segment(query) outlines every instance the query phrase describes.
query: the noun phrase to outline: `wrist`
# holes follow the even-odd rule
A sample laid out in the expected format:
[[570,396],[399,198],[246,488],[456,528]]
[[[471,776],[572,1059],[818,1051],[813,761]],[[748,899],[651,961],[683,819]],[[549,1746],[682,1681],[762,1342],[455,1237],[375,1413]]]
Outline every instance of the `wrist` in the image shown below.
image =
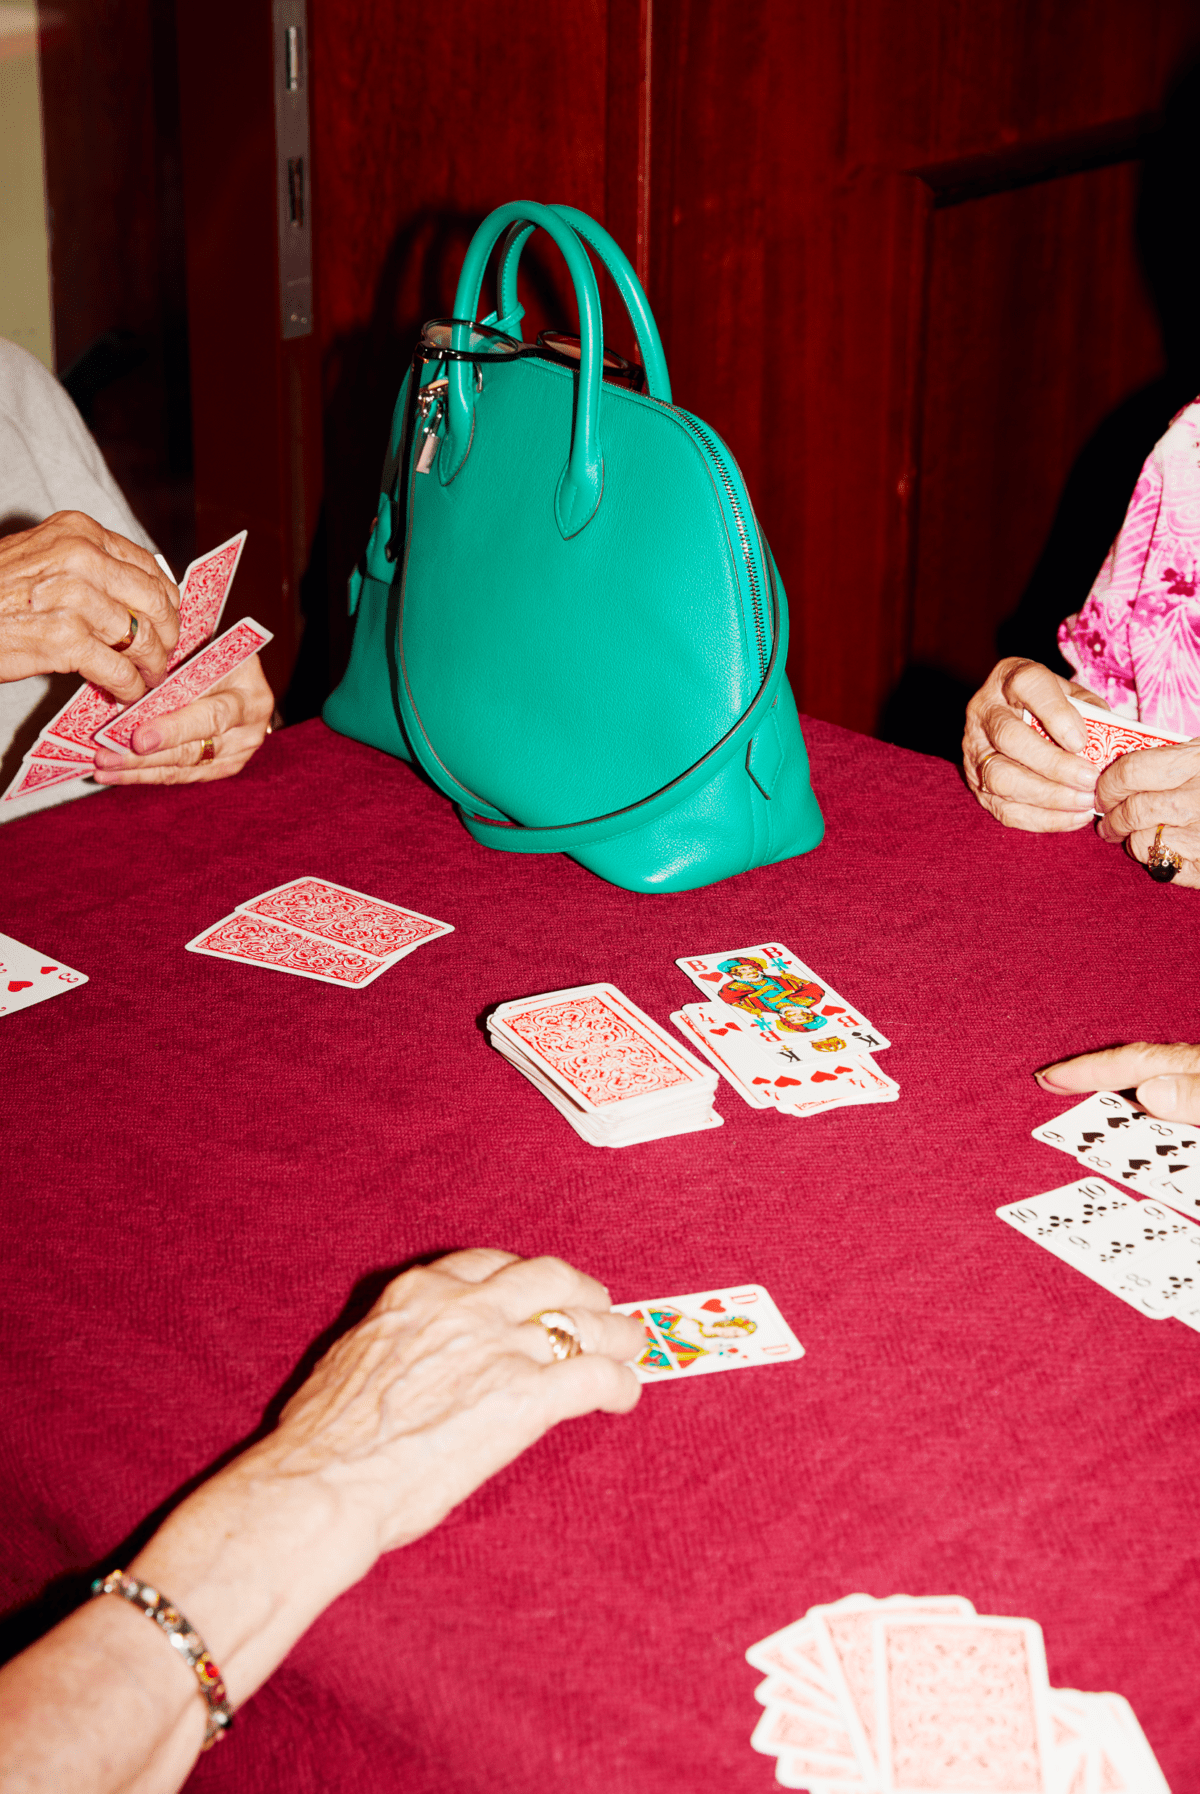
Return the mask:
[[273,1438],[250,1450],[180,1506],[128,1568],[130,1574],[159,1588],[185,1613],[218,1666],[235,1709],[259,1687],[323,1609],[367,1573],[379,1554],[374,1517],[317,1472],[289,1473],[282,1468]]

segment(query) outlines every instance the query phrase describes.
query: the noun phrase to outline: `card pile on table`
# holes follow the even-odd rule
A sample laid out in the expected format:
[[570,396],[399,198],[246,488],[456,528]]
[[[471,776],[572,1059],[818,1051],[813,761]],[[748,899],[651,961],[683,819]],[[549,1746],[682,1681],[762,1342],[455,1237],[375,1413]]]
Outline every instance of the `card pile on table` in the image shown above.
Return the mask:
[[0,1015],[10,1015],[89,982],[88,977],[45,954],[41,954],[6,935],[0,934]]
[[1069,1154],[1081,1165],[1190,1216],[1200,1218],[1200,1129],[1156,1119],[1116,1092],[1098,1092],[1048,1123],[1031,1130],[1033,1138]]
[[698,1376],[772,1363],[792,1361],[804,1356],[804,1349],[766,1290],[760,1285],[751,1284],[681,1296],[614,1305],[614,1311],[640,1319],[646,1332],[646,1348],[631,1365],[640,1383],[653,1383],[683,1379],[694,1381]]
[[599,983],[503,1002],[488,1016],[488,1032],[495,1048],[554,1105],[583,1139],[593,1146],[622,1147],[723,1125],[712,1106],[718,1078],[612,984]]
[[783,945],[773,943],[744,949],[680,958],[675,962],[706,998],[705,1002],[687,1005],[670,1017],[686,1039],[702,1053],[750,1106],[794,1117],[805,1117],[846,1106],[897,1101],[900,1086],[878,1068],[872,1056],[891,1042],[811,968]]
[[[248,532],[243,531],[189,565],[180,588],[180,632],[163,682],[126,707],[101,688],[85,682],[43,729],[0,801],[10,801],[93,773],[96,745],[128,752],[133,734],[140,724],[179,709],[207,693],[239,665],[274,638],[254,619],[244,619],[211,643],[232,585]],[[165,561],[157,555],[160,566],[171,577]]]
[[1132,1709],[1120,1695],[1050,1688],[1041,1629],[1033,1620],[977,1614],[967,1598],[890,1596],[883,1601],[857,1593],[832,1604],[812,1606],[803,1618],[749,1647],[746,1659],[767,1677],[754,1692],[764,1711],[751,1740],[754,1749],[776,1758],[776,1781],[817,1794],[1090,1794],[1169,1794],[1168,1786]]
[[1154,1199],[1133,1200],[1097,1176],[1000,1208],[995,1212],[1003,1220],[1108,1291],[1153,1319],[1175,1318],[1200,1332],[1200,1226]]
[[351,989],[362,989],[418,947],[453,931],[453,925],[314,876],[303,876],[254,897],[185,944],[188,951],[233,962],[273,969]]

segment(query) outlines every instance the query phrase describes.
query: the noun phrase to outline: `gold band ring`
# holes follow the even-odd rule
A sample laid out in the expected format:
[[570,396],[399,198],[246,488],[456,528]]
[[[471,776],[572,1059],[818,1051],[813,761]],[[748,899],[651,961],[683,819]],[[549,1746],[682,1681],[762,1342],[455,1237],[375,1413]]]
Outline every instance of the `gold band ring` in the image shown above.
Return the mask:
[[999,750],[992,749],[988,752],[979,763],[977,770],[977,775],[979,782],[979,787],[986,795],[995,795],[987,784],[986,779],[986,771],[991,759],[999,756]]
[[1182,869],[1183,861],[1180,855],[1162,845],[1161,839],[1165,824],[1160,824],[1157,828],[1153,844],[1149,854],[1146,868],[1151,878],[1158,882],[1166,883],[1172,881]]
[[130,626],[128,632],[122,639],[111,645],[114,651],[120,653],[126,651],[133,643],[138,632],[139,624],[139,617],[133,612],[129,611]]
[[202,743],[202,750],[197,764],[204,764],[213,761],[215,757],[215,748],[213,738],[206,738]]
[[582,1353],[583,1349],[580,1333],[574,1321],[562,1311],[548,1310],[531,1316],[531,1323],[536,1322],[544,1328],[548,1336],[552,1353],[556,1361],[564,1361]]

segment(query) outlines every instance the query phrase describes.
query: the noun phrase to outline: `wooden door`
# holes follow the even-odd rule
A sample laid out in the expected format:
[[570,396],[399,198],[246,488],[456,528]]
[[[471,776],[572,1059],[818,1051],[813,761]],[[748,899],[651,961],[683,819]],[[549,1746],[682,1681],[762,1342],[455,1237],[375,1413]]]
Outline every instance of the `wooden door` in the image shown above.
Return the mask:
[[[220,317],[193,320],[198,494],[220,457],[201,412],[222,420],[231,397],[249,414],[213,517],[234,519],[254,468],[271,471],[277,512],[292,510],[292,583],[307,542],[310,586],[328,576],[329,614],[309,621],[313,701],[339,673],[348,646],[344,581],[370,527],[390,409],[418,323],[450,308],[463,246],[492,205],[520,196],[571,202],[607,221],[639,265],[661,325],[678,400],[717,427],[740,459],[791,597],[792,676],[802,708],[852,727],[950,751],[962,698],[992,662],[997,624],[1020,607],[1014,645],[1039,649],[1086,589],[1112,532],[1113,496],[1185,374],[1167,366],[1133,242],[1142,160],[1157,143],[1164,97],[1200,43],[1200,21],[1190,0],[929,0],[745,5],[744,0],[500,0],[488,9],[449,0],[432,16],[411,1],[311,0],[311,70],[314,328],[298,391],[319,372],[323,418],[324,526],[317,529],[315,405],[285,405],[287,347],[246,335],[227,360],[230,283]],[[181,51],[218,43],[226,63],[196,63],[225,86],[215,115],[229,134],[211,196],[188,206],[192,267],[199,269],[232,219],[270,204],[269,142],[250,143],[241,113],[253,66],[266,69],[265,3],[252,16],[222,1],[181,11]],[[1069,472],[1090,438],[1108,429],[1107,507],[1077,498],[1074,562],[1049,533]],[[552,254],[531,257],[524,296],[534,323],[571,324],[569,302]],[[257,286],[272,279],[269,219],[239,262],[237,297],[249,316]],[[308,469],[302,505],[287,497],[287,467]],[[244,44],[238,72],[228,69],[229,42]]]

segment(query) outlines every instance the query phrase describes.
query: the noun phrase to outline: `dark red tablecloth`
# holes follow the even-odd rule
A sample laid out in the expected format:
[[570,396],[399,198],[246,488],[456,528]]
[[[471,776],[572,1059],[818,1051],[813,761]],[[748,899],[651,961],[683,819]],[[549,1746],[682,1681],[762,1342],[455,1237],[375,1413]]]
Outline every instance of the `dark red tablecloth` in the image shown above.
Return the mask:
[[[769,1288],[808,1349],[802,1363],[648,1390],[634,1415],[567,1423],[477,1494],[430,1537],[390,1557],[321,1619],[193,1777],[197,1789],[335,1794],[643,1794],[659,1788],[766,1794],[774,1769],[747,1742],[758,1713],[744,1647],[809,1607],[853,1592],[963,1592],[982,1610],[1039,1619],[1055,1684],[1120,1691],[1133,1702],[1176,1793],[1200,1786],[1197,1642],[1200,1337],[1142,1317],[996,1220],[996,1205],[1072,1181],[1073,1162],[1028,1137],[1057,1106],[1031,1082],[1037,1063],[1117,1039],[1200,1037],[1199,895],[1160,886],[1091,834],[1041,838],[1002,830],[972,802],[952,768],[813,722],[806,727],[829,835],[812,855],[693,894],[647,898],[608,887],[566,859],[509,856],[477,846],[411,770],[311,723],[278,736],[230,783],[93,798],[0,830],[0,929],[87,972],[88,986],[4,1021],[3,1355],[0,1406],[4,1603],[15,1610],[114,1552],[145,1517],[247,1433],[364,1278],[429,1250],[479,1242],[561,1255],[607,1281],[616,1301],[757,1279]],[[693,994],[673,958],[779,937],[885,1029],[901,1101],[797,1122],[751,1111],[722,1088],[722,1130],[619,1151],[592,1150],[485,1042],[480,1014],[502,998],[610,978],[660,1021]],[[453,922],[455,929],[359,993],[185,954],[184,943],[243,899],[300,873],[316,873]]]

